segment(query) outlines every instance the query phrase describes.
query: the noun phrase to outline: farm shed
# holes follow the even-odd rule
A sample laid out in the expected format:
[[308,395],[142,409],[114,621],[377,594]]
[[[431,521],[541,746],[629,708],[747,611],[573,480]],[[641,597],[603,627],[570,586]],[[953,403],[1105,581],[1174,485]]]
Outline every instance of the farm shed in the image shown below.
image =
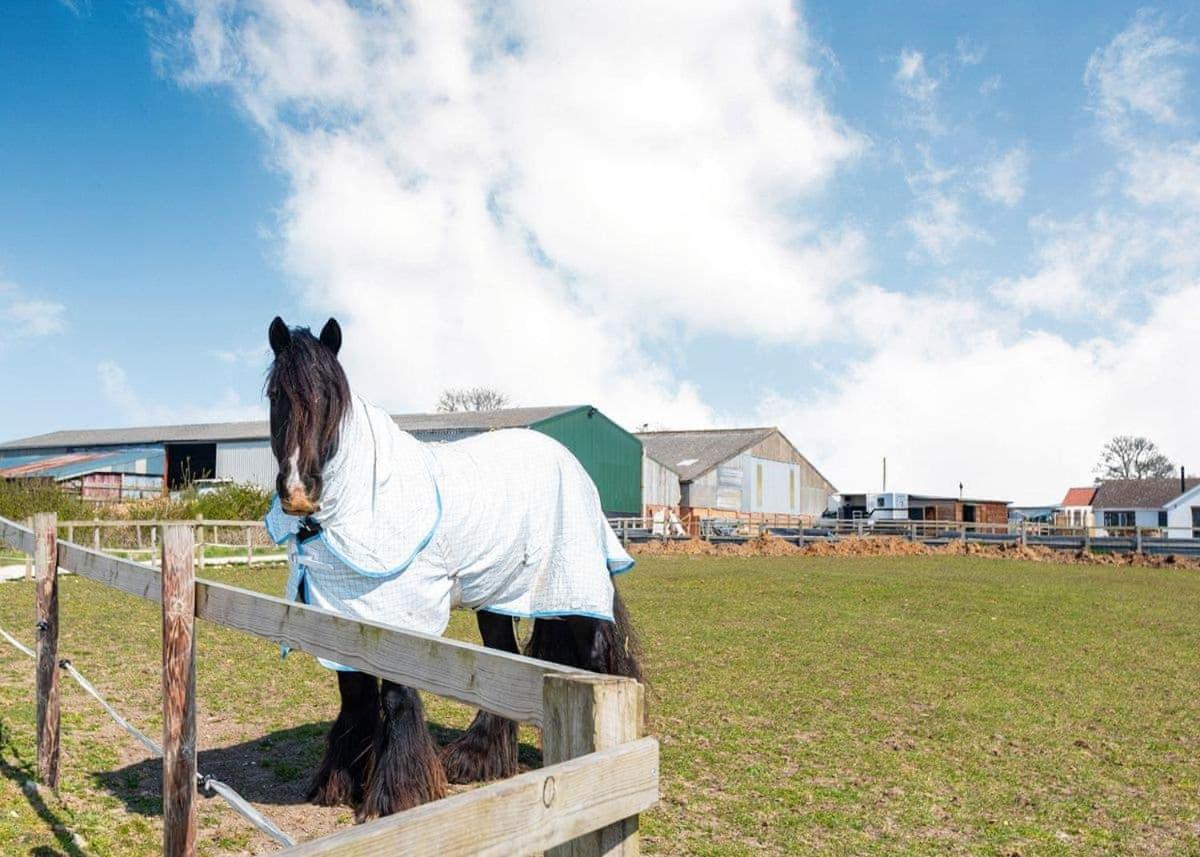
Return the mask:
[[[170,488],[177,488],[191,479],[214,478],[274,489],[277,467],[269,442],[269,430],[267,421],[242,422],[55,432],[0,444],[0,469],[23,459],[72,454],[123,454],[134,447],[158,458],[156,474]],[[611,514],[639,515],[641,507],[642,443],[591,405],[501,409],[497,411],[393,415],[396,424],[424,442],[449,442],[488,431],[506,428],[530,428],[554,438],[573,451],[596,483],[604,510]]]
[[875,493],[843,494],[833,500],[830,507],[832,517],[843,519],[929,521],[953,523],[1008,524],[1008,501],[972,498],[959,498],[947,496],[910,494],[905,492],[879,492]]
[[12,455],[0,458],[0,479],[35,480],[55,483],[64,490],[88,500],[118,501],[158,495],[162,489],[163,460],[161,450],[155,447],[135,448],[111,451],[62,453],[58,452]]
[[1095,518],[1093,510],[1093,505],[1097,490],[1096,485],[1069,488],[1061,504],[1061,510],[1056,516],[1056,521],[1060,526],[1077,527],[1091,527],[1095,525]]
[[[1200,526],[1200,498],[1196,489],[1200,486],[1200,478],[1185,478],[1181,473],[1180,477],[1106,480],[1098,485],[1093,503],[1096,525],[1104,528],[1159,527],[1177,526],[1181,527]],[[1188,537],[1188,532],[1171,533],[1174,538]]]
[[679,511],[683,519],[746,517],[765,515],[799,519],[817,517],[825,510],[828,498],[836,489],[776,427],[754,428],[647,432],[638,434],[653,465],[649,469],[649,474],[665,482],[669,491],[670,479],[663,471],[673,474],[679,481]]

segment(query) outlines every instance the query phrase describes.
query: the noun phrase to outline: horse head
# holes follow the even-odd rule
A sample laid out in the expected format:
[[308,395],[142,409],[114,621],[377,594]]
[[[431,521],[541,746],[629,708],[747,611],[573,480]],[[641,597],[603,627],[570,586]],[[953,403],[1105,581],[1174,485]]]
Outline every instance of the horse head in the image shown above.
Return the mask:
[[272,448],[278,463],[277,490],[283,510],[289,514],[305,516],[319,511],[323,468],[337,448],[341,421],[350,405],[349,384],[337,357],[343,336],[336,319],[330,318],[317,338],[305,327],[289,328],[279,316],[269,326],[269,341],[274,357],[268,372],[265,390],[270,402],[270,431]]

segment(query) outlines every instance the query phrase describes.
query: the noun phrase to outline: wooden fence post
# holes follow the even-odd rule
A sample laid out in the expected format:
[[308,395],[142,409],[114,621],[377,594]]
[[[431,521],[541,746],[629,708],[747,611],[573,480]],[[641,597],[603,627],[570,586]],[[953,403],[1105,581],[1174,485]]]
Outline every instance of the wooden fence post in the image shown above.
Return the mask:
[[39,781],[57,790],[59,779],[60,732],[59,675],[57,652],[59,620],[58,611],[56,513],[39,513],[32,518],[35,540],[37,651],[36,674],[37,700],[37,760]]
[[[643,687],[632,679],[600,675],[551,675],[544,678],[543,762],[548,765],[613,747],[640,738],[644,716]],[[639,854],[638,817],[633,816],[546,851],[547,857],[635,857]]]
[[167,857],[194,857],[197,826],[195,805],[196,783],[195,647],[194,628],[195,607],[194,536],[190,525],[164,526],[162,536],[162,620],[163,756],[163,854]]
[[249,568],[253,562],[253,531],[251,527],[248,526],[244,528],[246,534],[247,556],[247,567]]

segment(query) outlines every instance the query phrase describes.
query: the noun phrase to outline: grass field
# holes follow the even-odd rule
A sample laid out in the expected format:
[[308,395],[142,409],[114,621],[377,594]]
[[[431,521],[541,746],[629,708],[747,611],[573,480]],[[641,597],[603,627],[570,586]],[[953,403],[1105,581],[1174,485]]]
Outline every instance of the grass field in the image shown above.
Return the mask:
[[[646,558],[622,581],[647,651],[652,732],[662,741],[663,802],[643,818],[644,852],[655,854],[1200,854],[1200,571],[1022,563],[967,557],[772,559]],[[69,681],[64,686],[64,772],[60,797],[23,790],[34,760],[31,662],[0,641],[0,854],[156,854],[160,836],[157,768]],[[332,678],[302,654],[280,663],[277,649],[255,638],[202,624],[199,632],[200,766],[235,786],[287,829],[310,837],[351,822],[348,810],[316,810],[298,802],[337,701]],[[153,736],[160,727],[158,608],[69,576],[62,581],[62,652]],[[202,854],[268,853],[275,848],[213,799],[201,808]],[[0,585],[0,624],[26,642],[32,641],[32,588],[20,582]],[[209,576],[274,593],[282,583],[279,569],[210,570]],[[469,710],[429,697],[428,714],[444,739],[469,722]],[[522,762],[537,764],[536,733],[525,730]],[[472,639],[471,617],[456,614],[452,634]]]

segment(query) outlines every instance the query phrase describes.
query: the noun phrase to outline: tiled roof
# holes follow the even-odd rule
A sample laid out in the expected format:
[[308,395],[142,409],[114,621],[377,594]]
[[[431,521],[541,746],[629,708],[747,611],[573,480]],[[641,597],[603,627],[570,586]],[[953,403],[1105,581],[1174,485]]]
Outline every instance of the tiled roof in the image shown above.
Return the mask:
[[1061,505],[1065,507],[1080,507],[1091,506],[1097,490],[1096,486],[1089,486],[1085,487],[1070,487]]
[[1097,508],[1110,509],[1160,508],[1166,505],[1180,495],[1200,484],[1200,478],[1188,478],[1182,486],[1179,477],[1161,478],[1106,480],[1099,485],[1092,505]]
[[635,434],[642,442],[647,455],[678,473],[681,481],[691,481],[763,440],[777,430],[772,427],[682,431],[643,432]]

